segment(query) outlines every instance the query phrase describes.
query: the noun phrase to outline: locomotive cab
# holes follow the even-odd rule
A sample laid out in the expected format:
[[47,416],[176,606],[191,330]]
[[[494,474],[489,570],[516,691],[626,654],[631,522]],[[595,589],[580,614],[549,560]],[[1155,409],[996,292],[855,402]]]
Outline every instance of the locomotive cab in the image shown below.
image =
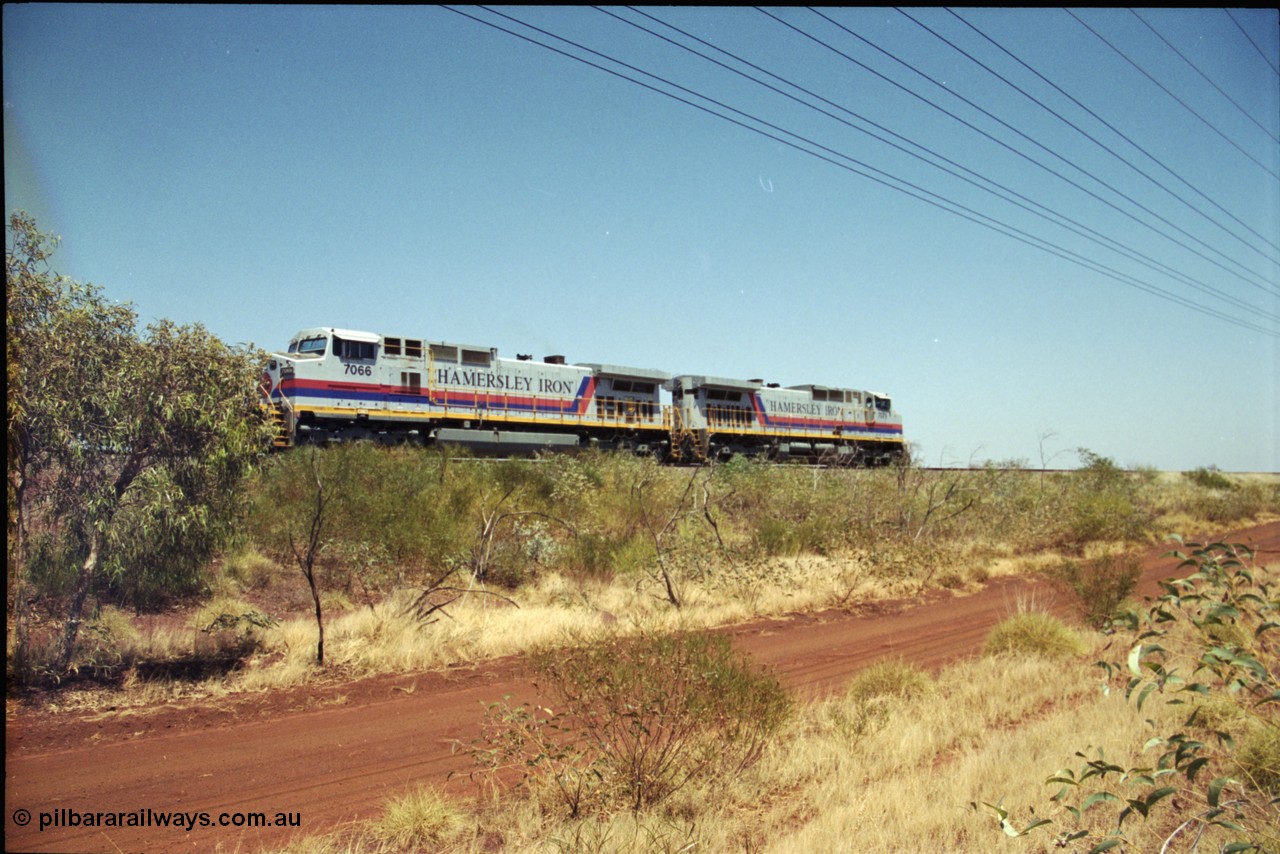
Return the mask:
[[301,333],[290,342],[287,353],[303,358],[320,358],[326,354],[328,347],[328,337],[322,334],[318,335],[309,335],[303,336]]
[[596,417],[606,422],[624,425],[645,425],[662,424],[662,402],[660,394],[664,384],[670,379],[670,375],[660,371],[594,363],[579,363],[580,366],[591,370],[596,381],[594,396]]
[[380,337],[372,333],[329,327],[303,329],[292,337],[285,353],[272,353],[264,369],[260,390],[277,427],[276,446],[287,446],[314,429],[319,417],[341,413],[345,422],[365,419],[377,399],[352,382],[359,380],[371,381],[375,376]]
[[319,328],[300,331],[293,336],[285,356],[297,359],[323,360],[328,356],[334,356],[341,360],[358,360],[364,362],[371,362],[375,360],[380,337],[376,334],[352,330],[333,328]]
[[683,375],[672,379],[668,386],[672,393],[674,423],[672,445],[674,455],[680,459],[702,459],[712,456],[727,458],[734,453],[758,453],[758,443],[747,435],[755,430],[757,420],[754,405],[755,395],[764,385],[761,380],[743,380],[697,375]]

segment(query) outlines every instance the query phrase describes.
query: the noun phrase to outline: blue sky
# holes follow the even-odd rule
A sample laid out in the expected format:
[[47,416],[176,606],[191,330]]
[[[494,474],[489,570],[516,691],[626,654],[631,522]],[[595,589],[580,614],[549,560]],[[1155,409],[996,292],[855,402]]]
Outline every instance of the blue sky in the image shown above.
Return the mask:
[[[581,45],[575,48],[477,7],[372,7],[4,5],[5,212],[23,208],[64,239],[53,268],[134,303],[142,319],[201,323],[227,340],[280,349],[300,327],[333,325],[686,373],[888,391],[928,464],[1017,459],[1073,466],[1080,446],[1128,465],[1280,472],[1280,74],[1275,10],[850,9],[500,8],[496,11]],[[711,114],[481,23],[512,29],[720,113]],[[652,35],[689,45],[844,120],[832,118]],[[972,183],[934,167],[944,157]]]

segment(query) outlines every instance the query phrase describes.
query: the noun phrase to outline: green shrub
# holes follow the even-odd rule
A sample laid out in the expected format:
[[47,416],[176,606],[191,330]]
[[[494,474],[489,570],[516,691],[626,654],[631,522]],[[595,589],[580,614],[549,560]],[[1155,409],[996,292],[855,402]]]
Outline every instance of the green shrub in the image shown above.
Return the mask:
[[792,708],[790,700],[776,680],[752,672],[732,650],[726,637],[703,632],[615,639],[537,655],[534,666],[605,767],[604,775],[624,801],[637,808],[657,803],[693,779],[712,772],[735,772],[755,761]]
[[1196,485],[1205,489],[1222,490],[1231,490],[1235,484],[1215,468],[1198,468],[1189,472],[1184,472],[1184,478]]
[[28,572],[35,594],[57,596],[70,587],[84,558],[83,554],[77,551],[71,537],[58,537],[54,532],[38,531],[30,535],[26,543]]
[[989,634],[984,647],[984,655],[1027,655],[1048,658],[1061,658],[1077,656],[1084,652],[1085,646],[1079,637],[1059,620],[1045,613],[1028,612],[1014,615],[997,624]]
[[498,705],[490,709],[484,737],[472,747],[477,761],[492,772],[519,767],[532,790],[549,792],[572,816],[600,807],[624,806],[637,810],[659,803],[694,780],[721,779],[755,762],[791,710],[791,701],[777,681],[752,671],[737,657],[724,637],[699,632],[593,640],[571,648],[542,651],[532,662],[553,708]]
[[846,690],[843,704],[833,710],[836,727],[843,736],[852,741],[878,730],[888,722],[895,707],[903,701],[927,694],[934,686],[929,674],[915,666],[897,660],[883,660],[868,667],[857,675]]
[[599,453],[582,454],[554,454],[549,456],[543,465],[551,482],[551,489],[548,502],[571,513],[587,510],[594,502],[595,495],[606,484],[599,469],[603,462]]
[[1107,556],[1091,561],[1065,561],[1049,574],[1068,586],[1080,601],[1082,617],[1088,625],[1098,628],[1104,628],[1133,592],[1141,575],[1141,565],[1133,556]]
[[1133,541],[1148,535],[1153,513],[1141,500],[1140,489],[1145,480],[1117,466],[1111,459],[1097,455],[1086,449],[1078,449],[1083,466],[1072,474],[1073,495],[1069,503],[1065,540],[1068,545],[1082,546],[1092,541]]
[[755,534],[755,545],[764,553],[770,556],[786,556],[793,555],[799,551],[800,535],[794,523],[787,519],[773,518],[763,518],[757,524]]
[[396,850],[411,851],[435,850],[447,844],[457,841],[468,832],[468,819],[453,808],[448,798],[433,789],[419,787],[390,801],[382,818],[372,824],[372,833],[382,843]]
[[608,535],[589,531],[580,534],[574,538],[570,546],[561,552],[558,563],[569,575],[584,578],[607,580],[613,577],[616,569],[617,556],[626,542]]
[[98,677],[111,677],[117,674],[136,660],[141,636],[126,613],[112,606],[102,606],[88,623],[78,645],[72,663],[74,671],[87,671]]
[[260,589],[266,587],[275,575],[282,570],[269,558],[252,548],[248,548],[227,555],[223,563],[223,574],[233,580],[244,590]]
[[931,689],[933,683],[928,673],[916,666],[897,660],[883,660],[864,669],[853,679],[845,693],[846,700],[855,703],[864,703],[883,698],[908,699],[923,695]]
[[276,625],[275,619],[259,611],[244,601],[226,597],[216,597],[197,610],[190,619],[190,624],[196,631],[193,652],[194,659],[236,659],[249,654],[261,648],[263,630]]
[[1266,511],[1275,512],[1280,510],[1280,488],[1256,483],[1246,483],[1226,491],[1214,492],[1204,498],[1198,508],[1198,515],[1211,522],[1229,524],[1251,519]]
[[[1253,550],[1239,544],[1214,543],[1173,552],[1187,575],[1161,583],[1164,593],[1142,611],[1124,615],[1132,637],[1112,647],[1123,659],[1098,662],[1139,711],[1159,698],[1171,706],[1191,709],[1188,717],[1172,726],[1147,719],[1154,732],[1143,742],[1140,765],[1128,768],[1107,760],[1100,747],[1077,752],[1083,764],[1059,770],[1045,781],[1059,790],[1052,798],[1063,806],[1076,825],[1063,830],[1054,845],[1100,851],[1131,846],[1130,828],[1139,821],[1159,822],[1162,828],[1176,827],[1167,844],[1186,831],[1185,843],[1198,850],[1202,839],[1221,851],[1280,851],[1280,732],[1274,704],[1280,693],[1280,655],[1274,635],[1280,627],[1280,599],[1269,566],[1255,566]],[[1061,819],[1034,818],[1020,831],[998,805],[993,808],[1004,832],[1014,836]],[[1086,810],[1115,810],[1115,824],[1103,833],[1083,816]],[[1231,736],[1242,727],[1244,735],[1237,740]]]
[[1135,503],[1134,499],[1123,490],[1082,494],[1075,502],[1068,524],[1068,543],[1082,547],[1087,542],[1123,542],[1139,540],[1148,532],[1151,519],[1149,513]]

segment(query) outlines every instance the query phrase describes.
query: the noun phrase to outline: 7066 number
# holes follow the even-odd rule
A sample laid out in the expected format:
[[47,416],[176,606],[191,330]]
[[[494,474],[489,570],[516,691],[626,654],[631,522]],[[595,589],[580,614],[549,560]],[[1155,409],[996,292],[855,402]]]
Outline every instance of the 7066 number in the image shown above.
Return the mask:
[[350,375],[355,375],[372,376],[372,370],[371,366],[354,364],[344,364],[344,373]]

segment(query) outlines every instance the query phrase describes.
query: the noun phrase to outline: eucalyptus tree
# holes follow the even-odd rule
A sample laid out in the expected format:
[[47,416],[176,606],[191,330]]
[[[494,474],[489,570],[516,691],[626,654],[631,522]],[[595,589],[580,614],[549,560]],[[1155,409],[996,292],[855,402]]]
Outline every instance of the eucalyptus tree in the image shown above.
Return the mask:
[[[42,577],[47,593],[66,602],[66,610],[55,665],[60,672],[70,668],[87,600],[105,582],[134,600],[149,590],[188,586],[228,528],[238,486],[268,446],[269,427],[256,399],[255,383],[263,354],[246,345],[229,346],[201,326],[158,321],[139,333],[134,307],[109,300],[100,288],[51,273],[47,267],[57,241],[38,231],[31,216],[17,212],[10,217],[6,247],[7,388],[10,567],[11,604],[17,624],[25,620],[23,597],[34,570]],[[19,661],[27,654],[25,628],[19,629]]]

